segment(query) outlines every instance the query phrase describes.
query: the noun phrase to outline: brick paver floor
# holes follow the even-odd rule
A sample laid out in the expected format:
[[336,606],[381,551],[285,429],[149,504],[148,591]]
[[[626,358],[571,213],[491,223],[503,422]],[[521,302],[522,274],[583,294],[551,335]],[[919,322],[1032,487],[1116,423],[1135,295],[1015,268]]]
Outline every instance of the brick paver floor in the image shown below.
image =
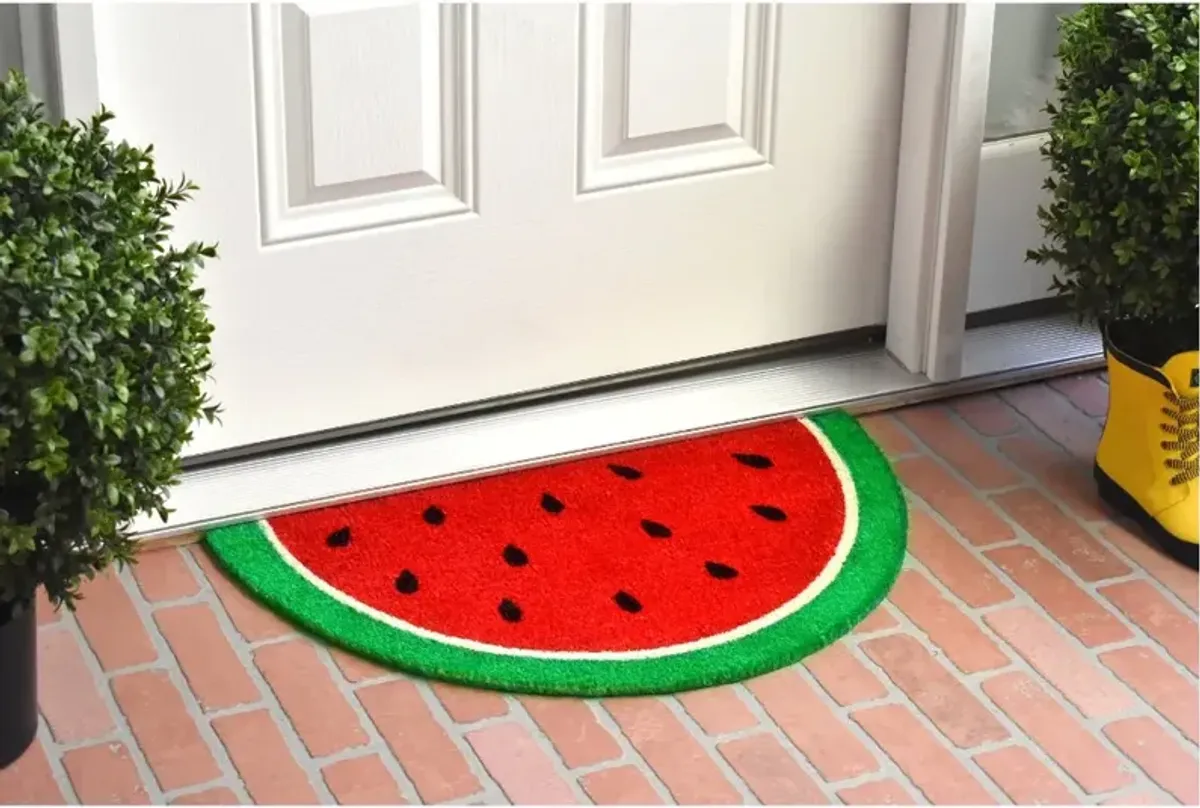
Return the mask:
[[303,637],[233,588],[197,546],[149,551],[135,570],[97,578],[75,616],[40,614],[42,724],[35,748],[0,777],[0,802],[345,803],[449,802],[460,803],[993,803],[1195,804],[1198,799],[1197,576],[1139,542],[1105,515],[1089,477],[1106,394],[1102,376],[1082,376],[870,417],[867,425],[893,458],[911,496],[910,556],[890,599],[851,636],[797,666],[743,684],[671,697],[591,701],[512,697],[411,680]]

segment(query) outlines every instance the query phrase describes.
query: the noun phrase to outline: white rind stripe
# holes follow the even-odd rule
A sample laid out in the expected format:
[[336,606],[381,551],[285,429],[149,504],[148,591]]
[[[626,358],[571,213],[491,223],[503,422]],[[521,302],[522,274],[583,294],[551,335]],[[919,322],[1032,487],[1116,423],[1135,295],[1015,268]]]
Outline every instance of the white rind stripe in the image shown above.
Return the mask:
[[858,531],[858,497],[849,470],[824,433],[807,419],[799,419],[817,441],[828,458],[840,483],[845,505],[845,518],[841,535],[832,558],[813,582],[795,597],[768,613],[728,631],[689,642],[649,649],[614,651],[553,651],[505,647],[443,634],[420,627],[378,610],[351,597],[318,577],[296,559],[279,540],[267,521],[260,522],[260,526],[280,557],[310,584],[337,601],[367,616],[396,629],[436,642],[476,652],[506,656],[561,660],[590,661],[617,661],[662,658],[714,647],[746,637],[794,614],[818,596],[839,574],[852,547]]

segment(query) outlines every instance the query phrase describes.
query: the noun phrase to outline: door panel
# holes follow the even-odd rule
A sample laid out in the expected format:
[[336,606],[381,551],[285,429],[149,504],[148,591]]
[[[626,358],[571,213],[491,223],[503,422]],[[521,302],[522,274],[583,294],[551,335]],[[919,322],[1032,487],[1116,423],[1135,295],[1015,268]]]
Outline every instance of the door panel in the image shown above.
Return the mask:
[[180,236],[220,241],[221,256],[203,274],[216,327],[214,395],[226,405],[223,425],[199,430],[190,452],[207,452],[559,385],[883,322],[885,310],[907,17],[904,6],[394,5],[362,8],[301,5],[99,4],[93,8],[100,98],[118,113],[113,132],[136,142],[153,142],[163,173],[187,172],[203,189],[177,219]]

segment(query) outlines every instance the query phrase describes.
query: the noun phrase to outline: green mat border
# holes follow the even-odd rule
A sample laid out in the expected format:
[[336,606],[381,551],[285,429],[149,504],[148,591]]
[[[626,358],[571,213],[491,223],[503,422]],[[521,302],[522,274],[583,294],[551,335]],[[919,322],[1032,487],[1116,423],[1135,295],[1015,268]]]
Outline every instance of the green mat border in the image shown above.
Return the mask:
[[308,582],[277,553],[257,521],[209,530],[204,540],[222,569],[265,604],[333,645],[412,674],[477,687],[531,694],[592,697],[669,693],[744,680],[784,667],[816,652],[851,630],[884,599],[899,573],[906,547],[908,520],[904,495],[886,457],[853,416],[837,410],[808,418],[823,432],[845,463],[856,487],[859,510],[859,531],[839,575],[817,597],[791,615],[756,632],[721,645],[661,657],[629,660],[547,659],[510,656],[461,648],[411,634],[379,621],[335,599]]

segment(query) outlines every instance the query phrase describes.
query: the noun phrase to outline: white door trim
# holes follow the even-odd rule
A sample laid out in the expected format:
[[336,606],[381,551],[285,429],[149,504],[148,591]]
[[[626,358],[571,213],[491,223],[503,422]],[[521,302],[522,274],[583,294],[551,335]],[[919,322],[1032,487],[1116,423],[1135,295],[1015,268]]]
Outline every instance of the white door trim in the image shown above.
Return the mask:
[[963,374],[965,327],[980,159],[983,140],[995,5],[988,3],[915,4],[911,7],[890,284],[887,349],[906,368],[935,382],[953,381]]
[[[53,50],[54,82],[60,107],[59,112],[63,118],[69,120],[90,118],[99,108],[99,76],[92,5],[83,3],[56,3],[51,6],[51,24],[48,38]],[[22,16],[22,43],[37,34],[32,16]],[[48,87],[51,77],[43,77]]]

